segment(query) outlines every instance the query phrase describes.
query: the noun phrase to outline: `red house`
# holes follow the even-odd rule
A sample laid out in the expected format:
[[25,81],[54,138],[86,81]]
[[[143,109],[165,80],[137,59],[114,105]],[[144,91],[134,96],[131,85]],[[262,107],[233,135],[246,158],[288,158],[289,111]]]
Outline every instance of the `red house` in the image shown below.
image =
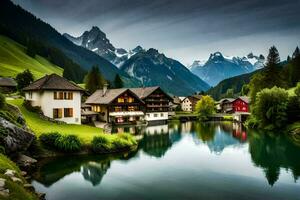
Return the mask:
[[251,111],[249,109],[249,98],[247,97],[239,97],[235,99],[232,103],[232,108],[233,112],[247,112]]

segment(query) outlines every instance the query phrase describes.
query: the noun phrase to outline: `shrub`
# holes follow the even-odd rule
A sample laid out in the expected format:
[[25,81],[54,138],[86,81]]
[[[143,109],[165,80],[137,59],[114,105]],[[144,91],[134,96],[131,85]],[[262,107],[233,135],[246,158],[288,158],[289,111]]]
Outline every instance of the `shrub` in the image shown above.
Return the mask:
[[110,141],[104,136],[98,135],[100,136],[95,136],[92,141],[92,148],[94,152],[99,153],[107,152],[111,147]]
[[122,149],[127,148],[133,145],[128,141],[124,139],[120,138],[115,138],[117,139],[113,140],[112,144],[114,148],[118,149]]
[[296,96],[300,97],[300,82],[298,82],[294,92],[296,95]]
[[43,144],[47,147],[55,147],[55,141],[60,137],[62,136],[60,134],[56,132],[51,132],[53,133],[45,133],[41,134],[39,138],[40,138],[40,140],[42,143]]
[[5,97],[0,91],[0,109],[3,109],[6,105]]
[[40,114],[42,114],[42,112],[41,107],[37,106],[32,106],[30,102],[31,101],[25,101],[24,100],[23,105],[28,111]]
[[137,143],[137,142],[134,137],[130,134],[126,133],[121,133],[117,135],[119,136],[118,137],[127,141],[132,145],[136,145]]
[[276,87],[274,87],[270,89],[266,88],[262,90],[257,94],[256,99],[256,101],[253,110],[254,117],[259,121],[259,126],[265,129],[267,129],[271,130],[277,128],[283,128],[285,125],[287,121],[287,113],[288,99],[288,95],[287,91],[281,88],[279,88],[275,86]]
[[61,151],[66,152],[75,152],[80,151],[82,145],[79,139],[76,135],[61,135],[60,137],[56,138],[55,143],[54,142],[55,148],[56,148]]

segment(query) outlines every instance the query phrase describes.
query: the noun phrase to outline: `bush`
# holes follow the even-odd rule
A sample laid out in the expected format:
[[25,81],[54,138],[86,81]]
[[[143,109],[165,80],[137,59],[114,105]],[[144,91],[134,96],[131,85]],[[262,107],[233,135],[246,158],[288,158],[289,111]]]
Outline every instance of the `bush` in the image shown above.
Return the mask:
[[294,92],[296,95],[296,96],[300,97],[300,83],[299,81],[296,87]]
[[300,96],[290,96],[288,102],[287,110],[287,114],[289,122],[290,123],[298,121],[300,121]]
[[266,88],[262,90],[258,93],[256,97],[256,101],[254,106],[253,111],[254,116],[258,121],[260,127],[265,129],[272,130],[278,128],[282,128],[286,125],[287,119],[288,94],[286,90],[276,87],[274,87],[270,89]]
[[0,91],[0,109],[1,109],[5,108],[6,104],[5,97]]
[[129,148],[129,147],[133,145],[128,141],[124,139],[120,138],[116,138],[118,139],[113,140],[112,144],[114,148],[119,149]]
[[62,136],[60,134],[56,132],[51,132],[53,133],[45,133],[41,134],[39,138],[42,143],[43,144],[47,147],[53,147],[51,148],[55,147],[55,141],[60,137]]
[[82,145],[79,139],[76,135],[62,135],[56,139],[54,145],[55,143],[55,148],[56,148],[61,151],[66,152],[76,152],[80,151]]
[[95,136],[92,141],[92,148],[94,152],[99,153],[103,153],[108,151],[111,147],[110,141],[104,136],[100,136],[102,135],[98,136]]
[[121,133],[117,135],[119,136],[118,137],[127,141],[132,145],[136,145],[137,143],[137,142],[134,137],[130,134],[126,133]]

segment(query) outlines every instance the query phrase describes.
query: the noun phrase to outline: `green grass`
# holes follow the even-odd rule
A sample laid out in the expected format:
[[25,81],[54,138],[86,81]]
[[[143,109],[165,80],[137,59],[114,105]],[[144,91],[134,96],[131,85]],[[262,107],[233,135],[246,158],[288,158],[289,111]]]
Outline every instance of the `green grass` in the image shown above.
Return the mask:
[[36,113],[28,111],[22,104],[23,104],[23,99],[18,99],[14,100],[7,100],[7,103],[17,106],[20,110],[25,119],[27,124],[29,127],[36,135],[38,137],[43,133],[57,132],[63,135],[74,135],[78,136],[82,143],[88,145],[90,145],[92,140],[96,136],[101,136],[101,135],[105,137],[111,142],[118,139],[123,137],[123,135],[121,134],[115,134],[111,135],[109,134],[105,134],[101,128],[94,127],[85,125],[65,124],[59,124],[52,122],[50,122],[39,117],[40,116]]
[[296,87],[294,87],[287,90],[287,91],[290,97],[291,96],[295,96],[295,91]]
[[0,154],[0,178],[2,178],[6,179],[5,187],[9,189],[10,194],[7,198],[0,196],[0,199],[9,200],[19,200],[23,199],[30,200],[37,200],[38,198],[33,194],[28,191],[26,191],[20,183],[14,183],[14,182],[10,180],[10,178],[4,175],[5,171],[8,169],[16,171],[16,176],[22,180],[24,183],[25,181],[25,180],[20,174],[20,170],[16,165],[16,164],[2,154]]
[[9,77],[15,77],[18,73],[22,72],[26,69],[29,69],[33,74],[36,80],[37,79],[47,74],[55,73],[62,76],[63,69],[51,63],[46,59],[37,55],[34,59],[26,54],[26,47],[23,46],[7,37],[0,35],[0,76]]
[[[23,101],[22,99],[18,99],[14,100],[8,100],[7,102],[14,105],[18,106],[24,117],[29,128],[38,136],[43,133],[54,132],[58,132],[62,134],[68,134],[77,135],[84,144],[90,143],[92,141],[93,137],[103,133],[103,129],[89,126],[85,125],[65,124],[58,124],[44,120],[44,119],[40,118],[38,114],[29,111],[22,105]],[[107,135],[107,137],[113,137],[115,136]]]

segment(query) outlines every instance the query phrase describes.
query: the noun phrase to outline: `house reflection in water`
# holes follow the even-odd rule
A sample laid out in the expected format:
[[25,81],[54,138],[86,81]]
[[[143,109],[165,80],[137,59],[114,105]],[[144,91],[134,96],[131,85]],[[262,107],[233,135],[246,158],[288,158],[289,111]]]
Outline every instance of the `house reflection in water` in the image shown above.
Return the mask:
[[103,162],[95,162],[91,161],[87,163],[82,165],[81,170],[82,176],[83,174],[84,179],[92,183],[93,186],[99,185],[100,184],[102,179],[110,167],[110,160],[107,160]]

